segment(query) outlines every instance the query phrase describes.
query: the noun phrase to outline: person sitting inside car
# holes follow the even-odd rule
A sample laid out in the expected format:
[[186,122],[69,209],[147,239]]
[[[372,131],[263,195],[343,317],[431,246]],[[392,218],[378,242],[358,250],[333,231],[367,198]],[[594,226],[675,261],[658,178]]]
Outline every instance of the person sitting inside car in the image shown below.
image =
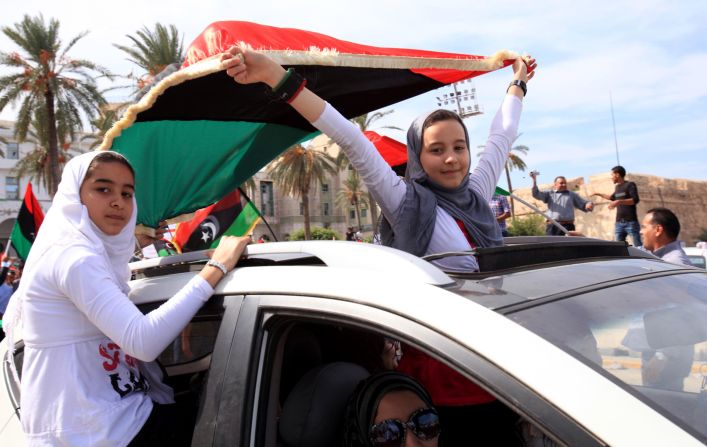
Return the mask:
[[[249,238],[223,237],[206,266],[172,297],[145,316],[128,297],[130,273],[128,262],[134,250],[137,213],[134,171],[127,159],[113,151],[94,151],[73,158],[66,164],[55,197],[29,254],[22,283],[11,299],[3,322],[9,341],[15,341],[14,330],[20,330],[25,343],[21,387],[21,423],[30,446],[63,445],[81,446],[96,445],[181,445],[190,440],[191,425],[178,422],[172,390],[161,382],[161,370],[154,360],[175,338],[212,294],[215,287],[240,258]],[[8,358],[17,381],[13,352],[9,349]]]
[[437,447],[441,431],[440,419],[429,395],[422,385],[410,377],[398,372],[389,371],[373,375],[361,382],[349,398],[345,414],[345,428],[343,446],[348,447],[389,447],[418,446]]

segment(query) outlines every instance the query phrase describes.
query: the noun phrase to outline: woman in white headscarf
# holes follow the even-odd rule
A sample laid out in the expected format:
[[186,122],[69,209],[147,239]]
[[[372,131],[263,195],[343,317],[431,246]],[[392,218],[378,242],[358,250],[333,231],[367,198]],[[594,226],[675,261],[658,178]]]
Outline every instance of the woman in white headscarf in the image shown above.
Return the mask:
[[55,197],[31,250],[20,287],[11,300],[5,321],[9,340],[14,341],[13,331],[21,327],[25,345],[21,386],[21,420],[29,445],[84,445],[126,446],[140,433],[142,426],[156,427],[155,421],[173,400],[155,372],[153,361],[181,331],[212,294],[217,283],[237,262],[249,238],[224,238],[203,270],[172,298],[149,314],[143,315],[127,296],[130,274],[128,263],[134,249],[134,234],[137,212],[134,196],[134,172],[128,161],[116,152],[91,152],[74,158],[67,163]]

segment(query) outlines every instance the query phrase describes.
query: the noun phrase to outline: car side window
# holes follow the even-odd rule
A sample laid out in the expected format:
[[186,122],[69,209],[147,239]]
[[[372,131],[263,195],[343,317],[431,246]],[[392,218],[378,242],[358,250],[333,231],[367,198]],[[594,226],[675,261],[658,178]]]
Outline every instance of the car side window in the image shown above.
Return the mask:
[[[359,382],[372,373],[379,372],[390,366],[389,357],[410,356],[410,362],[427,361],[422,369],[426,369],[432,359],[410,340],[401,340],[402,347],[389,335],[376,330],[338,324],[302,321],[294,322],[290,321],[286,326],[272,331],[272,337],[268,337],[272,368],[261,386],[267,390],[268,405],[261,409],[257,446],[284,447],[298,445],[339,445],[342,440],[346,402]],[[494,402],[469,410],[479,412],[479,416],[485,412],[499,430],[491,436],[498,440],[504,432],[503,445],[519,445],[523,442],[542,442],[549,446],[558,445],[537,427],[485,392],[472,381],[450,369],[456,380],[464,382],[478,393],[488,396],[486,403]],[[455,418],[455,412],[440,406],[444,434],[445,420],[449,421],[446,427],[450,437],[454,431],[463,432],[467,427]],[[411,375],[415,368],[405,368],[398,371]],[[427,389],[434,396],[435,390]],[[450,368],[440,363],[441,368]]]
[[700,273],[651,279],[604,289],[536,306],[508,315],[514,320],[555,344],[576,354],[579,359],[608,375],[638,397],[658,403],[663,414],[684,427],[696,430],[707,440],[707,426],[701,422],[707,418],[707,295],[707,277]]

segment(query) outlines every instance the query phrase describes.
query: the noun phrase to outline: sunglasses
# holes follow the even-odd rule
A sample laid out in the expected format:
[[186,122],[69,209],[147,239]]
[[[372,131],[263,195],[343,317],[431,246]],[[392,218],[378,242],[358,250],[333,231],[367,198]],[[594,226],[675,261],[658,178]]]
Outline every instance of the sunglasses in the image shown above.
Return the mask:
[[439,418],[437,411],[432,408],[422,408],[415,411],[411,414],[406,422],[401,421],[397,419],[388,419],[371,426],[369,433],[369,437],[370,441],[374,447],[399,447],[404,445],[406,436],[407,429],[410,429],[417,438],[424,441],[433,439],[440,435],[441,430]]

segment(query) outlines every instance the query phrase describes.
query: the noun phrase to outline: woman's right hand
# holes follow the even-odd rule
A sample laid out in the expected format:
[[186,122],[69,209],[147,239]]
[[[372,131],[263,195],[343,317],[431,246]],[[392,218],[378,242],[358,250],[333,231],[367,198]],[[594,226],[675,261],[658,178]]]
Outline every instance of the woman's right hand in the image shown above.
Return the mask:
[[[228,236],[223,236],[220,241],[218,246],[211,255],[211,259],[223,264],[227,271],[231,271],[235,266],[242,255],[246,246],[253,242],[249,236],[242,237]],[[225,275],[217,266],[206,265],[199,274],[214,288]]]
[[228,75],[234,78],[235,81],[242,84],[250,84],[260,82],[266,83],[272,88],[276,87],[283,78],[286,72],[284,68],[274,61],[268,56],[262,53],[252,50],[242,48],[238,46],[234,45],[223,53],[221,57],[222,66],[225,68]]
[[233,269],[242,255],[245,248],[248,244],[252,243],[251,237],[247,236],[242,237],[230,236],[223,236],[220,241],[219,244],[211,256],[212,259],[221,263],[225,266],[228,271]]

